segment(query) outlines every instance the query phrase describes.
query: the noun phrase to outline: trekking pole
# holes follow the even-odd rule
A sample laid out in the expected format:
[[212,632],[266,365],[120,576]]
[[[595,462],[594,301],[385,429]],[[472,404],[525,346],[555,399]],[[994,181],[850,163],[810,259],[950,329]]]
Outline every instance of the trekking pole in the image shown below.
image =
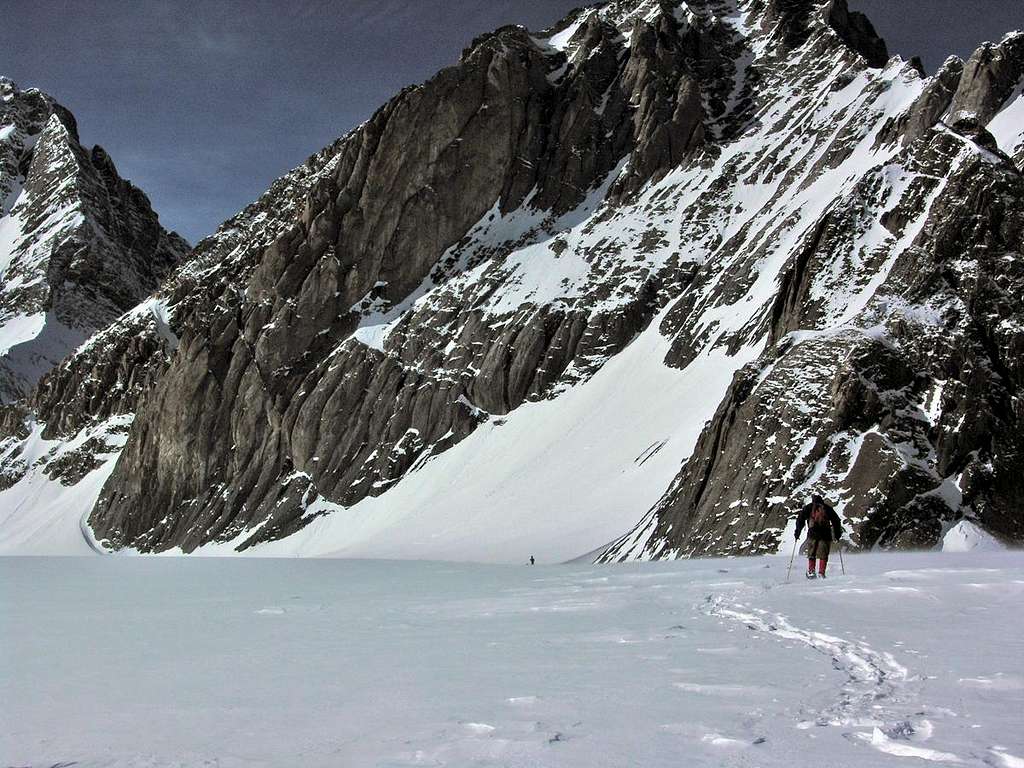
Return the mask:
[[840,540],[839,552],[841,564],[842,573],[844,576],[846,575],[845,566],[843,558],[843,551],[842,540]]
[[790,578],[791,572],[797,549],[798,544],[798,540],[794,538],[794,543],[793,550],[789,564],[787,572],[786,583],[790,583]]

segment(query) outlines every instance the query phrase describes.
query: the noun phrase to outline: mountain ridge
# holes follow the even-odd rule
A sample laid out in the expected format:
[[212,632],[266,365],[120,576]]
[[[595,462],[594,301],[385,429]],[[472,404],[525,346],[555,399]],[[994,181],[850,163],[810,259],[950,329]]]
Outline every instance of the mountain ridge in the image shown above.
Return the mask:
[[[1013,35],[926,80],[914,65],[882,56],[884,42],[844,2],[620,2],[578,11],[539,36],[511,26],[476,39],[455,66],[401,94],[219,233],[149,301],[116,322],[44,380],[10,430],[3,461],[14,493],[38,480],[25,444],[53,440],[66,465],[90,469],[58,475],[98,499],[88,518],[97,540],[112,549],[291,552],[520,559],[525,551],[560,560],[601,548],[641,521],[602,558],[761,551],[777,547],[790,511],[782,500],[800,497],[828,445],[855,446],[856,420],[815,415],[801,428],[823,433],[806,456],[796,428],[783,436],[787,477],[775,488],[713,458],[721,446],[759,445],[725,426],[761,390],[751,421],[779,408],[793,354],[823,368],[822,384],[794,408],[833,409],[827,375],[848,351],[869,344],[852,369],[858,382],[875,352],[859,324],[897,328],[925,303],[978,304],[979,296],[941,285],[897,285],[892,275],[943,261],[927,237],[942,213],[951,232],[964,223],[940,179],[964,165],[989,183],[972,186],[964,170],[952,185],[975,202],[987,195],[1019,200],[1020,129],[1007,116],[1022,61]],[[943,459],[933,445],[942,414],[929,428],[891,427],[876,454],[896,463],[897,484],[870,471],[855,493],[838,470],[814,478],[837,502],[862,545],[927,546],[965,514],[1012,541],[1021,539],[1018,487],[949,491],[972,451],[983,465],[984,440],[976,434]],[[1021,428],[1013,409],[1020,375],[1002,361],[1020,340],[1009,331],[987,330],[970,345],[972,367],[1003,366],[996,376],[975,381],[982,395],[1005,392],[979,410],[998,429],[1001,467],[1017,453]],[[990,296],[980,314],[966,311],[965,334],[988,313],[1012,320],[1018,311]],[[976,229],[978,241],[1021,252],[1013,216],[996,238]],[[993,273],[984,258],[985,279],[1019,291],[1015,268]],[[876,398],[874,413],[884,420],[908,404]],[[839,410],[861,407],[864,389],[840,396]],[[719,504],[750,511],[743,519],[716,517]],[[901,454],[897,437],[908,429],[918,443]],[[806,335],[832,327],[849,343]],[[924,362],[911,376],[939,380]]]

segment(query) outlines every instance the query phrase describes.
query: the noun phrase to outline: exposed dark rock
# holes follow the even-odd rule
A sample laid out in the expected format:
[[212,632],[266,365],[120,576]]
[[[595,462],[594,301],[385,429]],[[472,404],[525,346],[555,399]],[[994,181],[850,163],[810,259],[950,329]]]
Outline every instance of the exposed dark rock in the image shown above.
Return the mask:
[[264,249],[290,226],[305,200],[310,186],[324,174],[333,170],[343,138],[274,183],[261,197],[198,244],[185,265],[169,277],[155,298],[117,320],[42,380],[30,400],[40,420],[46,423],[45,437],[70,436],[88,424],[116,415],[135,413],[142,398],[166,368],[186,327],[204,328],[216,306],[230,299],[251,273]]
[[919,139],[932,129],[947,112],[958,89],[964,69],[964,61],[958,57],[954,56],[947,59],[934,77],[930,79],[923,92],[907,114],[903,135],[905,144]]
[[979,125],[986,125],[1004,104],[1024,76],[1024,32],[1018,32],[1006,36],[999,44],[986,43],[979,47],[966,63],[949,111],[950,117],[948,122],[952,123],[965,118],[974,119]]
[[827,22],[847,45],[862,56],[870,67],[879,68],[884,67],[889,59],[889,53],[885,42],[878,34],[868,18],[862,13],[849,10],[846,0],[831,0],[827,9]]
[[820,7],[818,0],[768,0],[768,10],[764,17],[765,26],[777,23],[781,30],[783,40],[788,48],[798,48],[807,42],[813,30],[812,15],[818,11]]
[[78,483],[88,474],[102,465],[101,455],[111,453],[112,449],[105,441],[99,438],[93,438],[84,442],[78,448],[66,452],[48,462],[44,463],[44,473],[52,479],[57,480],[63,485],[72,486]]
[[0,439],[9,438],[26,439],[30,432],[27,423],[30,416],[29,410],[19,403],[0,405]]
[[[459,242],[497,198],[500,212],[516,210],[532,192],[531,205],[556,215],[575,206],[632,149],[633,172],[616,194],[623,194],[679,163],[701,143],[704,129],[701,91],[687,58],[699,44],[667,10],[654,20],[633,24],[628,40],[616,26],[593,16],[574,37],[574,52],[548,53],[521,28],[505,28],[477,40],[458,64],[423,86],[405,91],[344,142],[334,174],[311,187],[301,216],[262,254],[244,294],[231,292],[175,328],[182,340],[170,367],[148,393],[120,464],[97,508],[94,523],[108,539],[156,547],[184,541],[185,548],[232,535],[242,526],[270,515],[261,537],[285,535],[304,523],[301,503],[310,489],[344,504],[381,491],[400,477],[420,454],[439,450],[470,432],[482,413],[505,413],[529,398],[542,397],[567,376],[584,378],[637,334],[666,299],[658,288],[669,276],[649,280],[626,308],[607,315],[554,311],[515,312],[501,325],[474,317],[471,307],[434,308],[397,326],[382,355],[359,344],[336,345],[356,327],[360,301],[397,305],[431,274],[443,280],[442,254]],[[445,312],[464,327],[463,342],[439,358],[423,334]],[[150,531],[140,508],[180,508],[190,505],[173,530]],[[145,464],[161,480],[141,486],[128,477]],[[221,483],[247,489],[242,494],[220,493]],[[245,413],[229,414],[233,402],[247,402]],[[551,70],[568,65],[569,73],[556,80]],[[351,391],[344,382],[365,382]]]

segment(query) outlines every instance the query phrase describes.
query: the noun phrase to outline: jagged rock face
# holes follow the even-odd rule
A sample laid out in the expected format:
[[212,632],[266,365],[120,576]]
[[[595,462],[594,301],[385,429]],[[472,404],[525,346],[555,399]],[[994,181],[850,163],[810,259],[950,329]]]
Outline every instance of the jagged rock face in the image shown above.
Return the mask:
[[[287,534],[300,525],[301,502],[314,483],[332,498],[348,502],[379,491],[402,475],[428,445],[436,452],[471,432],[480,408],[502,413],[546,391],[575,359],[594,351],[584,334],[599,332],[603,348],[627,342],[653,310],[646,292],[618,317],[590,319],[578,312],[521,313],[501,329],[484,323],[464,302],[435,308],[397,329],[394,357],[345,339],[358,327],[360,311],[399,304],[426,280],[439,281],[461,261],[457,245],[482,218],[520,209],[529,193],[533,206],[554,215],[573,209],[636,142],[643,146],[641,174],[655,173],[674,162],[673,137],[649,114],[675,98],[648,87],[648,80],[679,78],[684,59],[658,41],[658,34],[679,47],[678,21],[671,17],[633,25],[633,48],[617,72],[591,63],[607,51],[613,65],[626,53],[624,36],[607,19],[590,20],[571,53],[545,48],[520,28],[508,28],[476,42],[457,66],[392,101],[344,143],[335,173],[312,188],[297,225],[266,250],[243,295],[212,311],[193,336],[186,330],[175,362],[151,395],[157,425],[135,434],[159,435],[159,440],[129,440],[127,462],[182,469],[157,473],[167,484],[144,488],[126,475],[124,487],[101,498],[96,518],[113,521],[119,536],[137,543],[144,533],[192,548],[212,533],[199,523],[215,515],[214,536],[234,532],[239,524],[274,517],[264,536]],[[457,311],[466,347],[478,347],[476,375],[467,375],[465,351],[458,346],[439,356],[431,321]],[[151,531],[146,517],[136,514],[143,495],[158,509],[197,499],[171,530]],[[199,389],[208,393],[203,402],[172,415],[170,404]],[[699,126],[700,114],[684,116],[690,97],[670,110]],[[637,121],[629,120],[628,101],[641,90]],[[607,145],[608,124],[623,137]],[[567,54],[586,64],[567,68]],[[185,467],[184,456],[208,459]],[[228,483],[245,492],[222,493]],[[604,110],[594,110],[602,93]]]
[[188,251],[187,242],[161,228],[145,194],[120,177],[110,157],[98,146],[87,152],[79,143],[74,116],[48,96],[36,90],[20,91],[10,80],[0,80],[0,306],[0,401],[7,402],[27,395],[39,378],[91,335],[150,294]]
[[996,144],[1014,159],[1018,168],[1024,168],[1024,141],[1020,127],[1024,118],[1024,32],[1009,33],[999,44],[985,44],[978,49],[967,64],[947,117],[947,122],[972,121],[975,126],[984,126]]
[[[1020,353],[1024,338],[1020,300],[1024,287],[1024,177],[1008,161],[947,127],[933,125],[887,164],[871,170],[855,190],[816,222],[783,274],[772,309],[767,348],[761,357],[738,372],[726,396],[674,484],[638,528],[604,552],[603,559],[775,551],[797,499],[822,490],[841,508],[855,540],[864,546],[924,547],[934,545],[955,518],[970,513],[1006,540],[1019,541],[1024,533],[1020,504],[1024,491],[1019,469],[1024,458]],[[848,301],[827,311],[845,287],[836,279],[837,253],[867,259],[842,277],[879,280],[865,305],[854,314]],[[949,61],[908,112],[907,130],[919,133],[921,114],[945,112],[935,107],[937,87],[949,94]]]
[[964,70],[964,61],[955,55],[948,58],[928,84],[912,110],[906,115],[902,129],[904,145],[908,145],[927,134],[947,112],[959,87]]
[[[715,118],[735,118],[746,105],[718,106],[759,78],[732,65],[749,42],[738,39],[716,19],[665,3],[611,8],[608,14],[581,14],[562,27],[560,45],[540,43],[514,27],[477,41],[458,66],[391,102],[345,143],[336,173],[313,186],[297,225],[266,251],[242,295],[214,308],[194,334],[186,332],[174,362],[148,397],[122,457],[91,518],[95,530],[113,544],[190,549],[211,540],[229,540],[258,525],[242,546],[286,535],[305,525],[309,499],[322,497],[346,506],[385,491],[423,457],[438,453],[468,435],[486,414],[502,414],[588,375],[588,361],[619,351],[684,286],[706,286],[715,274],[665,258],[609,313],[556,304],[511,304],[508,275],[496,253],[479,253],[484,217],[508,216],[528,202],[551,219],[574,208],[629,151],[628,167],[614,178],[606,199],[621,206],[643,188],[702,151],[709,135],[724,131]],[[709,296],[693,289],[667,315],[664,326],[676,336],[670,360],[683,367],[709,346],[725,344],[734,352],[766,332],[774,338],[828,317],[795,286],[786,306],[725,336],[693,320],[692,298]],[[783,20],[779,50],[838,51],[851,63],[862,60],[829,40],[828,29],[877,67],[887,58],[868,25],[837,2],[774,5]],[[812,177],[842,164],[855,136],[829,146],[805,168],[776,165],[784,179],[777,200],[799,188],[801,174]],[[741,297],[756,273],[750,266],[777,245],[769,239],[733,264],[726,296]],[[359,314],[396,317],[383,341],[361,334]],[[849,246],[849,225],[841,223],[815,247]],[[591,267],[593,299],[610,292],[617,281]],[[872,253],[861,264],[865,287],[886,262]],[[928,198],[927,182],[914,180],[905,193],[915,202]],[[432,300],[403,307],[411,295],[434,285]],[[890,226],[896,231],[919,211],[895,211]],[[506,304],[505,313],[482,310],[480,301]],[[466,280],[467,269],[476,267],[482,279]],[[795,117],[778,115],[780,128]]]
[[830,0],[824,3],[820,0],[766,0],[767,4],[762,17],[762,26],[777,25],[786,46],[794,50],[804,45],[820,28],[822,22],[826,23],[846,45],[861,55],[868,66],[876,68],[884,67],[889,58],[886,44],[878,35],[868,18],[861,13],[849,11],[846,0]]
[[134,415],[143,396],[163,373],[187,328],[202,327],[213,307],[227,299],[248,279],[264,250],[292,225],[312,184],[335,168],[339,148],[345,140],[338,140],[277,181],[262,196],[201,241],[189,255],[185,263],[167,279],[156,294],[116,320],[40,381],[30,401],[49,438],[73,435],[89,423],[119,415]]
[[[0,524],[7,551],[50,553],[87,553],[90,547],[74,528],[76,518],[88,512],[124,446],[135,413],[175,355],[183,329],[202,323],[204,315],[250,275],[265,248],[293,223],[311,185],[332,168],[341,139],[277,181],[261,197],[198,244],[185,263],[166,280],[159,292],[116,320],[43,378],[28,401],[0,407],[0,511]],[[62,524],[71,528],[62,536],[58,533]],[[45,500],[42,506],[32,507],[37,499]]]
[[[509,27],[475,41],[456,66],[398,97],[219,231],[154,297],[104,331],[44,381],[31,401],[48,437],[75,434],[59,475],[72,478],[90,466],[81,447],[98,435],[93,421],[135,416],[120,455],[88,521],[103,546],[156,550],[222,543],[243,550],[287,537],[329,512],[382,509],[370,502],[391,497],[428,517],[436,500],[407,491],[409,478],[431,478],[458,453],[472,474],[488,475],[487,457],[522,449],[502,442],[534,406],[578,401],[616,375],[621,394],[589,417],[608,421],[607,433],[579,445],[582,451],[610,455],[618,442],[638,442],[624,463],[599,478],[586,474],[581,456],[549,454],[549,463],[564,467],[565,506],[585,504],[598,532],[620,476],[645,477],[651,497],[611,534],[579,532],[578,553],[595,549],[632,524],[671,481],[670,490],[635,530],[604,552],[605,559],[753,551],[776,547],[792,501],[812,486],[832,496],[863,542],[930,544],[948,519],[969,513],[1008,538],[1019,537],[1018,488],[1006,469],[1019,453],[1018,328],[1019,173],[1002,153],[1022,132],[1008,125],[1008,94],[991,119],[944,124],[963,74],[953,63],[927,81],[914,66],[891,61],[867,21],[837,0],[708,0],[688,2],[620,1],[576,12],[542,36]],[[617,402],[634,396],[665,412],[637,425],[616,422]],[[469,507],[474,517],[499,501],[484,482]],[[671,403],[666,386],[700,402]],[[9,435],[24,421],[10,413]]]

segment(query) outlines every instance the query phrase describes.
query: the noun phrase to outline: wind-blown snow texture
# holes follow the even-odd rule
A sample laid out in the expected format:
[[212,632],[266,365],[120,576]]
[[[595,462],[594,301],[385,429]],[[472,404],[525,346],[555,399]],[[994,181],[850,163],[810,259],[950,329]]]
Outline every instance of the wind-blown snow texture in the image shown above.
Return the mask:
[[0,765],[105,768],[191,768],[195,766],[545,766],[598,768],[602,766],[842,766],[846,768],[927,765],[1015,768],[1024,762],[1024,653],[1019,606],[1024,595],[1024,558],[1020,553],[853,555],[831,581],[785,583],[786,557],[603,566],[520,567],[330,560],[253,560],[158,558],[0,558],[3,593]]
[[[838,0],[622,0],[575,13],[544,34],[510,26],[473,42],[458,64],[390,101],[373,118],[296,170],[206,241],[155,297],[102,331],[39,385],[22,412],[10,415],[0,458],[17,511],[0,523],[0,549],[46,548],[50,530],[86,527],[104,549],[441,558],[500,561],[569,559],[589,552],[605,560],[775,551],[811,488],[831,498],[860,546],[933,547],[964,518],[1003,541],[1023,540],[1024,342],[1024,180],[1021,169],[1024,34],[986,45],[966,63],[951,58],[933,78],[886,52],[869,23]],[[42,463],[25,452],[32,435],[71,442],[115,416],[130,424],[123,448],[107,441],[93,473],[77,480],[77,507],[46,507]]]

